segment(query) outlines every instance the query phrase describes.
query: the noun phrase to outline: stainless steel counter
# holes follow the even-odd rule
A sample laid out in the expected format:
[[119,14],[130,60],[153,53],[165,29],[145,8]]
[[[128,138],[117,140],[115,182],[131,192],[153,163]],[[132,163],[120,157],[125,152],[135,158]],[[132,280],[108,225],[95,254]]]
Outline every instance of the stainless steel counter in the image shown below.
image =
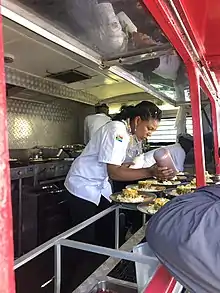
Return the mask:
[[15,180],[33,177],[36,177],[36,180],[44,180],[51,179],[57,177],[66,176],[67,173],[72,163],[72,161],[64,160],[58,160],[60,161],[55,161],[44,163],[45,162],[34,164],[30,164],[19,166],[19,164],[15,165],[15,166],[10,168],[11,176],[11,180]]

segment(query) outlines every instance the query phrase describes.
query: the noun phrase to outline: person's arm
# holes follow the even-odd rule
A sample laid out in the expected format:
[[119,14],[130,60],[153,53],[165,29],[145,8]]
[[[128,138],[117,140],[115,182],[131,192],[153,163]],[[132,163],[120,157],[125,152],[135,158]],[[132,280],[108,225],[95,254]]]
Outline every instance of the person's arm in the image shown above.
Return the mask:
[[131,169],[124,166],[123,165],[121,166],[112,165],[108,164],[107,167],[108,172],[109,176],[112,180],[121,181],[133,181],[143,179],[148,177],[152,177],[152,176],[149,170],[145,169]]
[[132,169],[126,167],[108,164],[107,169],[109,176],[112,180],[121,181],[133,181],[138,180],[155,177],[159,179],[169,179],[173,177],[173,171],[166,168],[167,167],[161,168],[154,165],[150,168]]

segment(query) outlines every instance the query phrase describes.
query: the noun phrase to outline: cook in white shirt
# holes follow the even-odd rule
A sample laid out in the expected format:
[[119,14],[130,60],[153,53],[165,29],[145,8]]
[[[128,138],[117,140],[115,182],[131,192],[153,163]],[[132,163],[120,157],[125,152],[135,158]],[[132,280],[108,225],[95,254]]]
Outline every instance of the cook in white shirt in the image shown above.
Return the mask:
[[101,127],[111,120],[110,116],[108,116],[109,112],[109,107],[105,104],[97,104],[95,107],[96,114],[90,115],[85,118],[84,125],[84,143],[87,144],[96,131]]
[[[181,173],[184,169],[184,164],[186,157],[186,156],[193,146],[193,138],[191,135],[187,134],[180,134],[178,137],[178,142],[172,145],[166,146],[166,149],[168,149],[176,167]],[[134,165],[130,168],[146,168],[150,167],[156,163],[154,156],[155,149],[146,153],[141,155],[134,160]]]
[[124,180],[128,181],[137,180],[153,176],[162,178],[171,177],[172,171],[165,168],[158,168],[156,165],[150,168],[132,169],[127,168],[122,165],[126,156],[126,152],[129,142],[131,134],[135,134],[138,140],[141,140],[148,137],[152,132],[156,130],[159,124],[162,114],[161,110],[157,106],[150,102],[144,101],[126,111],[126,109],[116,116],[114,120],[107,123],[94,134],[81,155],[73,162],[65,181],[65,186],[70,193],[78,197],[86,200],[98,205],[102,194],[108,201],[112,192],[111,187],[109,182],[109,178],[116,180]]

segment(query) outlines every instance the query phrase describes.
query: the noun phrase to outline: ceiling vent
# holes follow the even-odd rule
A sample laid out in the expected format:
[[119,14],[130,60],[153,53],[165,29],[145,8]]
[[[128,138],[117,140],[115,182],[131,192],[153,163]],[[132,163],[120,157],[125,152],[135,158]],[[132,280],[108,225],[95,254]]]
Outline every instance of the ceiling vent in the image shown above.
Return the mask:
[[60,72],[47,75],[46,77],[61,81],[68,84],[76,82],[81,82],[79,81],[87,80],[91,78],[89,75],[83,73],[76,70],[69,70],[61,72]]

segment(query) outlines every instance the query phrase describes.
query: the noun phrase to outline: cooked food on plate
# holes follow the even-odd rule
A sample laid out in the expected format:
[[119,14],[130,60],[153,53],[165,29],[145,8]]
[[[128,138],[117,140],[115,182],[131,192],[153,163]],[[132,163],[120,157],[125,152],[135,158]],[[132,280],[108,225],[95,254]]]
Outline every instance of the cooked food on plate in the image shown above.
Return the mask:
[[123,189],[122,193],[117,195],[117,200],[123,203],[139,203],[143,202],[147,200],[148,201],[154,200],[154,199],[156,196],[152,194],[147,194],[138,190],[130,188],[125,188],[127,189]]
[[168,180],[164,181],[154,180],[146,180],[144,181],[140,181],[138,182],[138,186],[141,190],[141,188],[148,189],[153,188],[153,186],[167,186],[178,185],[182,183],[179,181]]
[[187,193],[191,193],[194,192],[195,187],[190,184],[186,184],[188,185],[181,185],[179,186],[175,189],[169,192],[169,195],[178,196],[178,195],[182,195]]
[[181,181],[170,180],[166,180],[164,181],[158,181],[158,183],[156,184],[160,185],[164,185],[168,186],[177,185],[181,184]]
[[138,190],[133,189],[129,188],[125,189],[123,189],[122,192],[123,197],[136,198],[137,198],[139,194],[138,195]]
[[149,204],[149,205],[145,207],[147,213],[151,214],[155,214],[158,210],[168,202],[169,202],[169,199],[163,198],[159,198],[155,199],[153,204]]
[[[205,170],[205,174],[206,182],[209,183],[213,183],[213,180],[211,178],[215,176],[208,173],[210,172],[206,171]],[[196,182],[196,179],[193,180]]]
[[152,191],[150,190],[155,191],[163,191],[165,188],[162,186],[155,186],[157,185],[157,181],[155,180],[148,180],[144,181],[139,181],[137,187],[139,190]]
[[144,181],[138,181],[138,187],[141,188],[149,189],[151,186],[156,184],[157,182],[157,180],[146,180]]

